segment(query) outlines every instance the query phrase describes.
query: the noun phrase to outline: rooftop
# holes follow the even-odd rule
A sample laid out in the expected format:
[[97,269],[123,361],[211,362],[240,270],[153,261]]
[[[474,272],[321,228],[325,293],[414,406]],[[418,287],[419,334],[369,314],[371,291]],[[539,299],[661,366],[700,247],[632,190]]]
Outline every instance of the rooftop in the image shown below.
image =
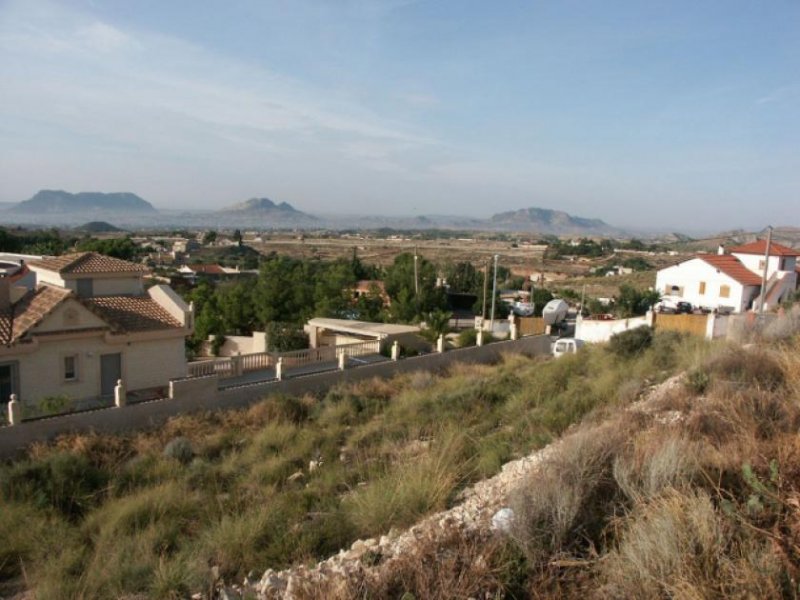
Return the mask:
[[[766,240],[757,240],[750,243],[731,248],[729,251],[732,253],[745,254],[754,254],[764,256],[766,253]],[[800,250],[794,249],[775,242],[770,242],[770,256],[800,256]]]
[[81,299],[82,303],[110,325],[115,333],[128,333],[159,330],[174,328],[182,328],[182,325],[154,300],[148,297],[132,296],[108,296]]
[[54,257],[49,257],[28,262],[29,266],[57,272],[61,274],[105,274],[109,273],[132,274],[142,274],[150,271],[143,265],[93,252],[80,252]]
[[27,294],[9,309],[0,314],[0,343],[9,345],[17,342],[29,331],[38,324],[63,301],[72,294],[68,289],[51,286],[41,286],[35,290]]
[[761,277],[748,269],[735,257],[727,254],[723,255],[715,254],[699,254],[697,257],[738,282],[743,285],[761,285]]
[[36,290],[29,292],[10,308],[0,314],[0,344],[9,345],[16,343],[41,322],[57,307],[69,297],[81,303],[103,320],[114,333],[131,333],[181,328],[181,324],[153,299],[145,296],[112,296],[89,298],[77,298],[69,289],[47,285],[41,285]]
[[395,335],[406,333],[412,333],[420,331],[419,327],[407,325],[368,322],[343,319],[321,318],[313,318],[308,321],[308,325],[355,334],[380,336]]

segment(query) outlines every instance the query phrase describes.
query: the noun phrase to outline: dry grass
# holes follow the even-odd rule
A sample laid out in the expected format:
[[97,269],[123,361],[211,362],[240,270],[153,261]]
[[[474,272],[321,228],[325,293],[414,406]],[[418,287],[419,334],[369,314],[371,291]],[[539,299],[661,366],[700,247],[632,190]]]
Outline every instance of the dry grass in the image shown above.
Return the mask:
[[601,542],[601,538],[608,516],[613,514],[612,504],[618,502],[618,494],[612,473],[614,459],[624,448],[629,432],[628,422],[621,418],[614,422],[586,429],[567,437],[518,490],[510,502],[515,514],[513,535],[532,564],[543,563],[548,558],[564,554],[583,555],[593,551]]
[[[327,557],[362,535],[376,536],[447,507],[459,490],[475,480],[495,474],[503,463],[544,445],[581,420],[597,423],[614,407],[630,405],[641,390],[687,366],[701,344],[688,338],[657,336],[650,350],[620,363],[603,347],[584,348],[581,353],[554,361],[509,356],[493,366],[457,366],[444,375],[409,375],[342,386],[321,397],[272,397],[249,409],[181,416],[152,431],[123,436],[67,436],[50,446],[36,446],[26,461],[0,466],[0,510],[24,514],[32,538],[56,549],[47,557],[35,551],[12,521],[0,519],[0,536],[6,545],[0,555],[0,585],[18,591],[23,567],[38,597],[114,597],[135,594],[164,598],[204,589],[212,565],[230,582],[251,570],[278,569]],[[531,498],[540,526],[530,530],[529,558],[552,551],[589,558],[616,540],[606,527],[630,501],[614,480],[614,461],[626,451],[642,419],[627,412],[625,419],[605,431],[600,442],[587,436],[548,473],[553,485]],[[446,547],[440,557],[448,569],[440,573],[412,568],[413,561],[386,582],[367,582],[371,590],[415,590],[419,597],[449,597],[449,590],[494,591],[500,563],[489,562],[488,570],[447,559]],[[185,438],[193,451],[180,461],[164,455],[164,449],[177,438]],[[782,413],[742,403],[773,423]],[[574,589],[574,576],[560,579],[566,589]],[[525,553],[518,549],[512,562],[523,565]],[[52,544],[50,531],[63,543]],[[310,461],[323,464],[312,472]],[[541,577],[534,568],[530,581]]]
[[618,421],[584,428],[564,439],[537,473],[516,494],[514,536],[527,558],[529,593],[575,598],[589,595],[600,598],[797,598],[800,567],[800,407],[797,339],[782,347],[722,348],[697,362],[693,368],[708,375],[710,383],[701,396],[696,389],[678,387],[647,408],[651,417],[617,417]]
[[455,530],[449,530],[443,535],[426,535],[419,539],[414,549],[372,569],[361,569],[353,572],[349,577],[316,582],[307,582],[296,596],[300,600],[324,598],[331,600],[353,600],[357,598],[385,598],[438,600],[515,597],[515,587],[524,576],[520,569],[521,563],[518,555],[500,539],[475,533],[466,534]]

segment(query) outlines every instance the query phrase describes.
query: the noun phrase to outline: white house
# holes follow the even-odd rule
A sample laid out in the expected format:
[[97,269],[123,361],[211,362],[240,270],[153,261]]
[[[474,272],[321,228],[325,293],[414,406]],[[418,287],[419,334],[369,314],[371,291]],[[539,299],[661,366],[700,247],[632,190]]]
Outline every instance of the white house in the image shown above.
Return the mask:
[[32,291],[14,285],[10,278],[0,278],[0,403],[6,403],[13,392],[23,404],[34,404],[48,396],[65,397],[74,401],[85,401],[113,395],[114,385],[121,378],[130,392],[149,390],[167,385],[170,379],[185,376],[187,372],[184,339],[193,330],[193,312],[172,289],[164,285],[156,285],[145,291],[142,279],[148,270],[140,265],[90,252],[34,260],[26,264],[36,274],[38,283]]
[[765,301],[765,310],[775,306],[796,288],[797,277],[796,268],[796,259],[800,251],[775,243],[770,244],[769,260],[765,259],[766,243],[763,239],[731,249],[728,255],[721,246],[717,254],[700,254],[693,258],[657,271],[656,290],[663,295],[688,302],[697,307],[720,311],[741,312],[758,307],[763,271],[765,263],[767,267],[767,285]]

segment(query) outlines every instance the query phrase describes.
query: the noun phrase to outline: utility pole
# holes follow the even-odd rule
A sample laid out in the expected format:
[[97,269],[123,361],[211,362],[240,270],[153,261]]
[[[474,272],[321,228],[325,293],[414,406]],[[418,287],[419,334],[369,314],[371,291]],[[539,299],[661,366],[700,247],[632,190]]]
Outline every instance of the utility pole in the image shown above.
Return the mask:
[[488,260],[484,266],[484,275],[483,294],[483,298],[481,318],[481,329],[483,329],[485,323],[486,313],[487,290],[488,286],[488,276],[489,262]]
[[415,302],[417,315],[419,315],[420,309],[419,292],[418,269],[418,258],[417,247],[415,244],[414,251],[414,274],[415,296]]
[[770,253],[771,239],[773,227],[768,225],[767,230],[767,237],[765,251],[765,257],[763,270],[759,305],[759,312],[760,314],[764,312],[764,305],[766,297],[766,289],[768,266]]
[[495,315],[496,290],[497,278],[497,272],[498,256],[496,253],[494,256],[494,268],[492,294],[491,311],[491,315],[490,322],[491,326],[490,331],[493,332],[494,319]]
[[582,290],[580,305],[580,309],[579,314],[583,317],[582,313],[584,306],[585,292],[586,288],[586,284],[584,284]]
[[418,273],[418,261],[417,246],[415,246],[414,251],[414,273],[415,293],[418,297],[419,292]]

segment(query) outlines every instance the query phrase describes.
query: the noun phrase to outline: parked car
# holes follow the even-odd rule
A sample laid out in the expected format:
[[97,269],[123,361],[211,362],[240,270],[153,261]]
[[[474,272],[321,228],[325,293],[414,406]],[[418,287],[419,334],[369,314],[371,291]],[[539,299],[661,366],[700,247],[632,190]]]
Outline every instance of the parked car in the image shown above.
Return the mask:
[[569,354],[576,353],[579,348],[584,344],[583,340],[572,338],[560,338],[554,343],[552,351],[553,356],[556,358],[565,354]]
[[660,299],[660,301],[653,306],[653,311],[661,313],[668,313],[677,314],[686,313],[688,314],[693,312],[693,307],[691,303],[679,300],[673,297],[665,296]]

